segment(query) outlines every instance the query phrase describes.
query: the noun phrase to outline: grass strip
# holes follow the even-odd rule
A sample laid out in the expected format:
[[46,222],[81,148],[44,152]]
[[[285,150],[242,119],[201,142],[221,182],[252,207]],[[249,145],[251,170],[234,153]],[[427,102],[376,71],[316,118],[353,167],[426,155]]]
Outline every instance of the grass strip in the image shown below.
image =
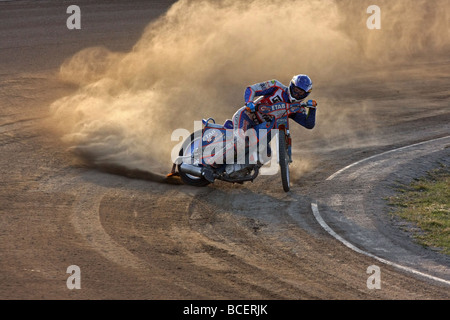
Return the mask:
[[416,179],[409,185],[400,185],[397,189],[397,194],[388,199],[391,206],[396,207],[390,213],[412,223],[415,227],[408,227],[409,230],[421,245],[435,249],[447,255],[450,255],[450,171],[448,166],[441,165],[441,167],[431,171],[424,177]]

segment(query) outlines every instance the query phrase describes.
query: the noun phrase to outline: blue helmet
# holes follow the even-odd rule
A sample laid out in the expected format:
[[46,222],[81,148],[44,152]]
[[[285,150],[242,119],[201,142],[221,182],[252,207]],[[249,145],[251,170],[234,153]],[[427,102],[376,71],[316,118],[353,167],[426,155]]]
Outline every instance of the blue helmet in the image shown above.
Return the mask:
[[299,101],[305,99],[309,95],[312,90],[312,84],[313,84],[311,80],[307,75],[301,74],[293,77],[290,83],[289,88],[289,92],[290,100],[294,102]]

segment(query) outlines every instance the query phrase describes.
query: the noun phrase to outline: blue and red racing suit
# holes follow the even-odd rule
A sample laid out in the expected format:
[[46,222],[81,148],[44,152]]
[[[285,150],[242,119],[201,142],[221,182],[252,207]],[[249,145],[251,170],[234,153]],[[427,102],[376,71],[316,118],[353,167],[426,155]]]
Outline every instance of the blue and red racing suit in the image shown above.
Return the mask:
[[[257,102],[263,104],[273,104],[281,102],[292,103],[288,92],[289,88],[276,80],[272,80],[255,84],[254,84],[246,88],[244,97],[246,104],[254,101],[255,97],[263,97]],[[242,133],[262,122],[265,121],[262,116],[258,111],[250,112],[245,105],[237,111],[233,116],[233,127],[236,138],[240,138]],[[314,128],[316,116],[316,108],[301,108],[298,113],[290,115],[289,117],[299,124],[308,129]]]

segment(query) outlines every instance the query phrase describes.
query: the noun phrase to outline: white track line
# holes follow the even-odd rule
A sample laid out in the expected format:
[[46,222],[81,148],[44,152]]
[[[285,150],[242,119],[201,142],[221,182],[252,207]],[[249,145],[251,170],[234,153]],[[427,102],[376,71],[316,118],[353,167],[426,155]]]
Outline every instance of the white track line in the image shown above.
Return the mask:
[[414,274],[443,283],[450,286],[450,281],[443,279],[427,274],[421,272],[414,269],[397,264],[382,258],[376,256],[360,249],[344,239],[340,236],[332,229],[328,226],[322,218],[319,212],[317,203],[311,203],[311,206],[314,216],[320,225],[331,235],[346,246],[351,249],[361,254],[368,256],[388,265],[395,267]]
[[381,156],[391,153],[403,150],[409,148],[432,142],[445,139],[450,138],[450,136],[446,136],[444,137],[438,138],[418,143],[398,148],[374,155],[356,162],[349,165],[341,169],[330,176],[325,180],[331,180],[340,174],[348,169],[361,163],[372,159]]
[[[311,208],[314,216],[317,221],[322,227],[325,230],[336,239],[342,243],[349,248],[359,253],[375,259],[383,263],[397,268],[432,280],[443,283],[450,286],[450,281],[427,274],[421,272],[411,268],[400,265],[379,257],[362,250],[355,246],[351,243],[346,240],[336,233],[333,229],[328,226],[321,216],[318,207],[317,203],[311,203]],[[380,156],[399,151],[412,147],[444,139],[449,138],[449,136],[439,138],[426,141],[395,149],[372,156],[356,162],[338,171],[325,180],[332,180],[332,179],[346,170],[361,163],[374,158]]]

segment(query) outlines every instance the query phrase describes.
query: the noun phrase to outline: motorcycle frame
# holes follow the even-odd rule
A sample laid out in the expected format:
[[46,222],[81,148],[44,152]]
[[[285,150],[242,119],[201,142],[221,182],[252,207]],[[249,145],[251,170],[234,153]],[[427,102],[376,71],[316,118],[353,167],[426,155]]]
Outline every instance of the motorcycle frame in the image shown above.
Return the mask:
[[[281,130],[286,133],[289,159],[292,160],[291,153],[292,155],[292,142],[289,130],[289,116],[301,111],[306,113],[307,109],[299,103],[291,103],[279,102],[271,105],[261,104],[256,105],[257,110],[261,116],[272,119],[269,121],[264,121],[252,128],[258,132],[258,130],[263,129],[267,130],[266,135],[271,137],[268,143],[278,134],[272,135],[273,130]],[[221,125],[216,124],[212,118],[203,121],[202,138],[202,151],[209,147],[210,149],[215,144],[222,144],[218,146],[221,151],[224,146],[230,145],[234,146],[234,135],[226,134],[234,129],[228,129]],[[206,166],[208,163],[202,153],[201,163]],[[257,134],[256,139],[259,144],[261,137]],[[276,138],[277,149],[278,151],[278,141]],[[219,142],[216,137],[220,137]],[[278,160],[279,162],[279,156],[277,151]],[[211,157],[215,157],[214,153]]]

